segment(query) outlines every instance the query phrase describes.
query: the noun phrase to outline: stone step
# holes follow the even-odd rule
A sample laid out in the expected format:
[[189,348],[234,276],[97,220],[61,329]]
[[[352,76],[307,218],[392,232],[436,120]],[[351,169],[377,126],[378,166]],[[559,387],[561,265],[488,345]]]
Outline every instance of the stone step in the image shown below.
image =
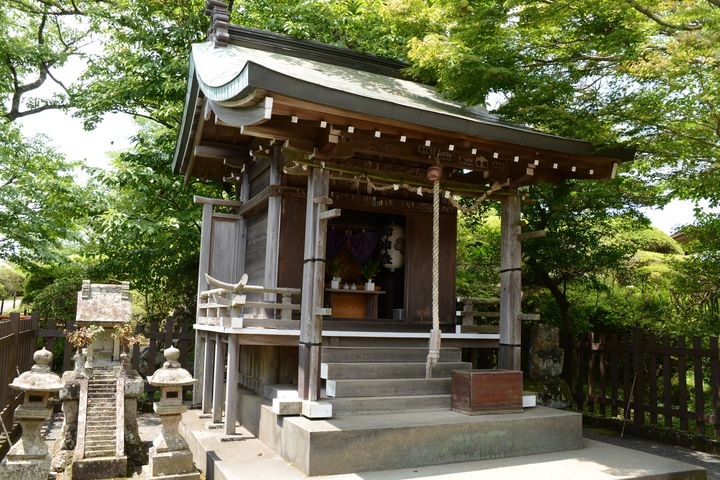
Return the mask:
[[379,412],[403,412],[423,410],[449,409],[451,405],[451,394],[439,394],[435,395],[386,396],[382,397],[358,397],[336,398],[322,399],[332,404],[333,410],[333,414],[345,414]]
[[[366,363],[371,362],[375,363],[386,362],[425,362],[428,354],[428,348],[402,347],[397,348],[387,347],[323,347],[322,352],[322,361],[329,363]],[[457,348],[442,348],[440,354],[440,362],[461,362],[461,349]]]
[[106,440],[113,441],[114,443],[115,437],[115,432],[110,432],[106,429],[102,430],[86,431],[86,440],[91,440],[95,441]]
[[87,410],[88,416],[99,415],[110,415],[115,416],[115,405],[89,405]]
[[[86,438],[91,438],[89,437],[95,438],[96,435],[102,435],[107,432],[115,429],[116,424],[115,423],[105,426],[100,427],[94,426],[86,426]],[[114,439],[114,434],[113,437]]]
[[113,418],[104,417],[96,418],[88,418],[86,422],[86,425],[91,426],[114,425],[115,423],[115,419],[113,415]]
[[481,415],[471,416],[447,410],[349,415],[338,415],[327,421],[311,420],[301,416],[286,417],[280,422],[267,422],[276,427],[260,434],[259,439],[283,455],[286,460],[308,476],[340,474],[415,467],[528,455],[582,448],[582,415],[577,413],[537,407],[517,414]]
[[87,440],[86,438],[85,449],[86,452],[90,451],[107,450],[111,449],[115,450],[116,445],[115,440]]
[[449,394],[451,387],[451,378],[435,378],[429,379],[422,378],[418,379],[362,379],[326,380],[326,396],[331,397],[367,397],[390,396]]
[[114,457],[116,453],[114,446],[110,449],[97,450],[89,451],[85,450],[85,458],[109,457]]
[[[321,378],[326,379],[368,379],[391,378],[425,378],[425,362],[409,362],[405,363],[393,362],[383,362],[381,363],[321,363]],[[468,362],[439,362],[433,373],[433,378],[451,378],[453,370],[466,370],[471,368],[472,364]]]

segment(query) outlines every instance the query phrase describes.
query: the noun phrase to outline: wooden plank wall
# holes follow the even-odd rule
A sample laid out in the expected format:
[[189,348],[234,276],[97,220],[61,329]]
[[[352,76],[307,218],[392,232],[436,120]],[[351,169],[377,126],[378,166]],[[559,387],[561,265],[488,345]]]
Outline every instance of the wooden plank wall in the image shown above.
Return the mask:
[[243,233],[240,227],[241,220],[237,219],[231,219],[213,216],[210,256],[209,274],[215,278],[226,282],[233,283],[239,281],[244,269],[244,260],[241,247]]
[[249,197],[251,199],[263,190],[270,185],[270,160],[263,159],[259,159],[251,165],[248,171],[249,183]]
[[246,248],[245,255],[245,271],[248,275],[248,281],[250,284],[263,285],[265,274],[267,227],[267,209],[263,209],[252,216],[247,218]]
[[304,235],[305,223],[305,199],[294,196],[283,196],[282,201],[282,212],[281,217],[283,221],[280,231],[280,242],[278,268],[278,285],[283,287],[296,288],[302,288]]
[[[432,323],[431,305],[432,287],[432,214],[426,213],[411,213],[406,216],[405,237],[406,250],[405,267],[406,274],[405,286],[406,321]],[[441,214],[440,225],[440,322],[444,324],[453,324],[455,312],[455,283],[456,239],[457,217],[453,214]]]

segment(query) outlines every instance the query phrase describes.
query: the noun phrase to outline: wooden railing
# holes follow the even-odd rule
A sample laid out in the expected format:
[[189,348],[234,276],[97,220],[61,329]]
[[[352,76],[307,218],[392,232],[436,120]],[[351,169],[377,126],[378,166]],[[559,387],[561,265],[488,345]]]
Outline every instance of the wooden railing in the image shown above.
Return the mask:
[[685,338],[657,337],[637,329],[625,335],[590,333],[577,341],[574,352],[576,356],[571,373],[573,395],[580,409],[588,413],[604,416],[623,417],[627,414],[627,420],[639,426],[656,425],[695,433],[720,435],[720,370],[718,337],[705,338],[694,337],[688,343]]
[[[8,320],[0,320],[0,416],[4,425],[8,430],[12,430],[14,409],[19,405],[22,397],[21,393],[8,386],[19,373],[29,370],[33,363],[33,354],[36,349],[36,338],[39,320],[39,316],[35,313],[29,316],[22,316],[18,313],[10,313]],[[0,430],[0,437],[4,436],[4,431]]]
[[[462,305],[462,309],[455,312],[460,321],[456,328],[457,333],[499,333],[499,328],[498,323],[500,316],[499,310],[500,298],[457,297],[458,304]],[[476,307],[483,308],[480,310]]]
[[[456,311],[456,316],[459,320],[456,326],[456,333],[499,333],[499,320],[501,315],[499,310],[500,304],[500,298],[458,297],[456,302],[462,306],[462,310]],[[540,315],[533,313],[521,313],[517,316],[524,321],[536,321],[540,320]]]
[[[300,312],[300,304],[292,303],[292,296],[301,296],[301,290],[294,288],[272,288],[254,285],[245,285],[241,283],[231,288],[214,288],[200,293],[198,301],[198,312],[197,323],[201,325],[219,326],[229,328],[241,328],[254,327],[299,329],[299,320],[293,318],[293,312]],[[277,302],[277,296],[281,296],[281,301]]]

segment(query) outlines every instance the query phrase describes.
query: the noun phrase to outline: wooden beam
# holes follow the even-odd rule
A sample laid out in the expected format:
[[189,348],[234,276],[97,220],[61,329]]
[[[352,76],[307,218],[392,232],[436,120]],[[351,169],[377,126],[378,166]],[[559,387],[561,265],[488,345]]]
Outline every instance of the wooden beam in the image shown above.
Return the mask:
[[519,233],[516,238],[520,241],[522,241],[530,239],[541,238],[546,237],[547,233],[546,230],[540,230],[536,231]]
[[530,158],[538,158],[542,160],[561,159],[571,160],[589,165],[612,165],[617,159],[595,155],[586,155],[566,153],[520,145],[494,140],[490,140],[469,135],[449,132],[432,128],[344,110],[300,100],[275,94],[273,112],[274,118],[293,115],[301,118],[318,122],[323,120],[333,124],[335,128],[342,128],[346,131],[348,124],[358,129],[371,131],[379,130],[385,135],[405,135],[409,138],[430,139],[435,142],[450,144],[464,148],[483,147],[511,156],[520,155],[525,163]]
[[521,226],[520,219],[520,196],[514,195],[502,199],[501,224],[501,261],[500,278],[501,282],[500,303],[500,345],[498,359],[498,367],[502,369],[521,370],[521,323],[519,317],[521,313],[521,244],[518,238]]
[[194,147],[193,155],[197,157],[208,158],[223,159],[227,158],[234,159],[240,159],[245,160],[249,158],[249,150],[247,146],[232,144],[228,144],[205,142]]
[[[243,204],[243,202],[239,200],[232,200],[213,198],[198,196],[196,195],[192,197],[195,204],[210,205],[211,208],[214,205],[224,206],[231,207],[241,207]],[[212,209],[209,211],[212,212]]]

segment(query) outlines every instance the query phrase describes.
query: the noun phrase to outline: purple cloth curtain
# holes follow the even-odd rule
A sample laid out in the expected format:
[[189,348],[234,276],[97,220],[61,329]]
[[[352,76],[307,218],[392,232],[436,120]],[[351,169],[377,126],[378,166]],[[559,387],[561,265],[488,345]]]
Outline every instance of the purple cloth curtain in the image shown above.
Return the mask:
[[342,252],[344,248],[348,249],[352,255],[361,265],[366,263],[375,256],[380,234],[372,231],[360,231],[349,235],[345,232],[329,229],[327,233],[326,250],[327,261],[330,261]]

